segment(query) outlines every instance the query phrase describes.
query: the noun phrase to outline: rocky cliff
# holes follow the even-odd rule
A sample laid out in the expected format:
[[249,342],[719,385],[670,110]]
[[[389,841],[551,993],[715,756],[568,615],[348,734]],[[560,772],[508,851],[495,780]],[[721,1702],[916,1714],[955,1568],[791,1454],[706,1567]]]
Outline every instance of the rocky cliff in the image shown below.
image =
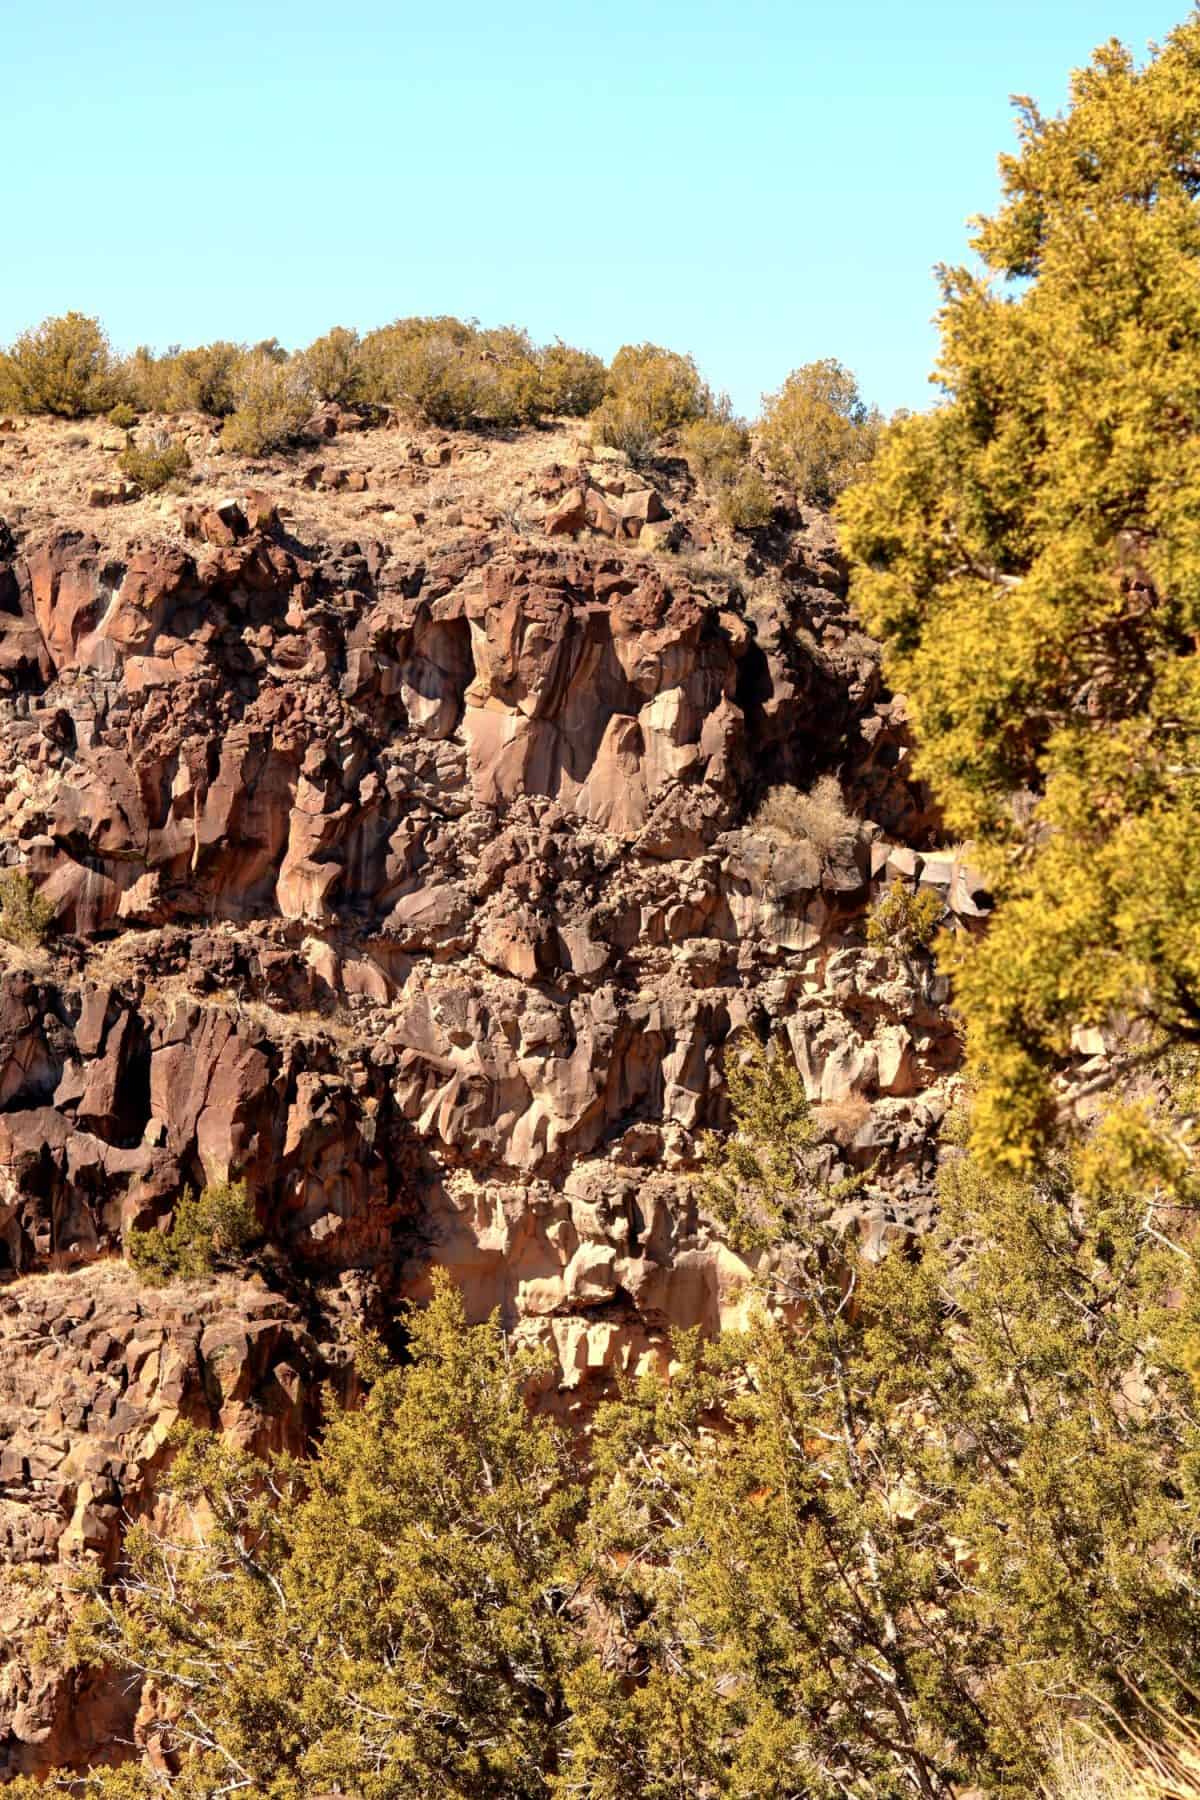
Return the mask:
[[[388,1330],[436,1261],[452,1269],[476,1316],[492,1310],[555,1353],[550,1404],[584,1408],[614,1373],[665,1360],[672,1326],[715,1328],[738,1311],[744,1267],[701,1214],[692,1182],[702,1132],[721,1123],[723,1049],[739,1029],[785,1031],[818,1111],[830,1172],[865,1171],[854,1224],[872,1242],[921,1228],[959,1050],[931,964],[867,947],[864,914],[877,884],[895,874],[934,885],[964,923],[985,904],[969,872],[942,850],[907,766],[903,708],[882,686],[873,647],[852,626],[830,521],[781,495],[773,528],[749,538],[723,532],[681,461],[641,474],[557,428],[503,441],[375,429],[328,408],[299,456],[251,465],[218,455],[202,422],[187,423],[196,473],[188,496],[142,500],[108,476],[119,435],[30,424],[0,438],[0,860],[30,872],[57,926],[48,948],[0,944],[0,1559],[0,1775],[88,1760],[130,1729],[132,1699],[40,1661],[35,1637],[66,1564],[82,1555],[112,1562],[126,1522],[151,1506],[171,1423],[190,1416],[258,1448],[302,1447],[326,1388],[348,1391],[346,1334],[362,1318]],[[182,1189],[229,1175],[248,1180],[266,1243],[244,1275],[150,1291],[120,1261],[124,1232],[169,1224]],[[824,845],[753,822],[764,791],[836,771],[857,823]]]

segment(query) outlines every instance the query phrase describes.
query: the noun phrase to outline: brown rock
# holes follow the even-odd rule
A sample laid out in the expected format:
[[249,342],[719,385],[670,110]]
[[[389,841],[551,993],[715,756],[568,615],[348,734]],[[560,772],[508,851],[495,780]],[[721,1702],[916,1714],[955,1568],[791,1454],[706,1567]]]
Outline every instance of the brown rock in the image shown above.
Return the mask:
[[571,489],[549,509],[543,521],[543,528],[548,536],[576,535],[588,521],[583,491],[579,489]]

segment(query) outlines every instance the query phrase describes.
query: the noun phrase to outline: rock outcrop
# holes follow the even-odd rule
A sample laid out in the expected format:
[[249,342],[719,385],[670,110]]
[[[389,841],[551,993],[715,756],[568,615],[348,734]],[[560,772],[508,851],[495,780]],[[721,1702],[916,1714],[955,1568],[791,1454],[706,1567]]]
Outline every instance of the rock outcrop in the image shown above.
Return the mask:
[[[862,924],[871,895],[892,876],[934,884],[964,924],[987,904],[968,870],[931,849],[933,821],[907,775],[904,715],[849,617],[829,522],[785,509],[750,548],[723,546],[681,464],[650,480],[557,441],[489,452],[474,441],[341,433],[334,417],[320,466],[260,470],[233,495],[199,493],[122,538],[122,513],[0,533],[0,855],[31,874],[59,932],[49,951],[0,947],[0,1284],[0,1551],[54,1573],[74,1554],[112,1559],[124,1520],[151,1506],[171,1423],[192,1416],[261,1449],[302,1444],[324,1383],[341,1380],[340,1325],[353,1313],[387,1324],[438,1262],[454,1272],[476,1317],[498,1306],[511,1329],[554,1347],[561,1376],[550,1404],[584,1406],[613,1374],[666,1359],[670,1330],[738,1316],[747,1270],[699,1211],[692,1181],[703,1133],[724,1120],[723,1054],[738,1030],[785,1032],[818,1112],[829,1173],[864,1173],[856,1226],[872,1244],[922,1226],[959,1051],[930,962],[868,948]],[[127,1230],[166,1226],[185,1186],[244,1176],[266,1237],[257,1275],[203,1289],[139,1290],[117,1259]],[[5,1589],[10,1648],[0,1659],[0,1773],[87,1760],[115,1735],[119,1698],[73,1694],[70,1676],[33,1672],[19,1654],[31,1602]],[[761,830],[752,821],[764,790],[836,769],[858,819],[821,844]],[[298,516],[316,504],[356,506],[353,537]]]

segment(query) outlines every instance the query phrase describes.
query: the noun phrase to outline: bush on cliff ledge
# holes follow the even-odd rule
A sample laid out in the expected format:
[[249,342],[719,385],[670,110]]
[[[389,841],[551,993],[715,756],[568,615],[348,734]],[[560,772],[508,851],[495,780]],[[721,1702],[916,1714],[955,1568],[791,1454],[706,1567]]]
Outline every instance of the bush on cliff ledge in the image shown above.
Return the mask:
[[54,909],[52,904],[41,898],[31,877],[22,871],[9,869],[0,873],[0,937],[25,949],[41,948],[48,941],[53,925]]
[[237,1263],[261,1236],[256,1211],[245,1182],[218,1181],[206,1185],[198,1196],[190,1189],[185,1189],[176,1206],[169,1231],[131,1229],[125,1237],[128,1260],[147,1285],[160,1286],[174,1280],[195,1280],[207,1278],[218,1267]]

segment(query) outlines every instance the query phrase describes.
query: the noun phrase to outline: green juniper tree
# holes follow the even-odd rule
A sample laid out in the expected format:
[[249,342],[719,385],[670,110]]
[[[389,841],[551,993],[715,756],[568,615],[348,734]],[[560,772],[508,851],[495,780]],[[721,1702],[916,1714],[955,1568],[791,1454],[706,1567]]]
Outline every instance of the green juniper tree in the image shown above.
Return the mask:
[[1130,1048],[1200,1041],[1200,658],[1200,18],[1193,14],[1141,68],[1114,42],[1073,76],[1069,109],[1053,119],[1021,100],[1019,153],[1001,159],[1004,201],[972,239],[982,269],[943,270],[939,406],[892,426],[865,479],[843,498],[840,524],[853,569],[852,597],[868,628],[882,639],[889,678],[909,697],[919,741],[919,763],[953,829],[976,841],[1000,903],[987,936],[959,944],[953,963],[979,1087],[974,1114],[979,1144],[1027,1171],[1058,1126],[1056,1076],[1070,1066],[1076,1027],[1124,1026]]
[[177,1504],[180,1529],[164,1536],[143,1524],[131,1528],[115,1588],[97,1587],[78,1632],[83,1652],[145,1681],[161,1703],[164,1743],[179,1765],[178,1791],[197,1798],[235,1791],[283,1800],[329,1789],[373,1800],[444,1796],[459,1800],[546,1795],[567,1730],[565,1680],[583,1650],[572,1612],[579,1582],[570,1551],[581,1502],[562,1433],[530,1412],[523,1391],[532,1371],[530,1357],[514,1352],[494,1322],[468,1328],[460,1294],[438,1277],[430,1307],[412,1313],[409,1363],[370,1362],[371,1390],[361,1410],[333,1417],[310,1464],[261,1465],[206,1437],[193,1438],[174,1462],[167,1489]]

